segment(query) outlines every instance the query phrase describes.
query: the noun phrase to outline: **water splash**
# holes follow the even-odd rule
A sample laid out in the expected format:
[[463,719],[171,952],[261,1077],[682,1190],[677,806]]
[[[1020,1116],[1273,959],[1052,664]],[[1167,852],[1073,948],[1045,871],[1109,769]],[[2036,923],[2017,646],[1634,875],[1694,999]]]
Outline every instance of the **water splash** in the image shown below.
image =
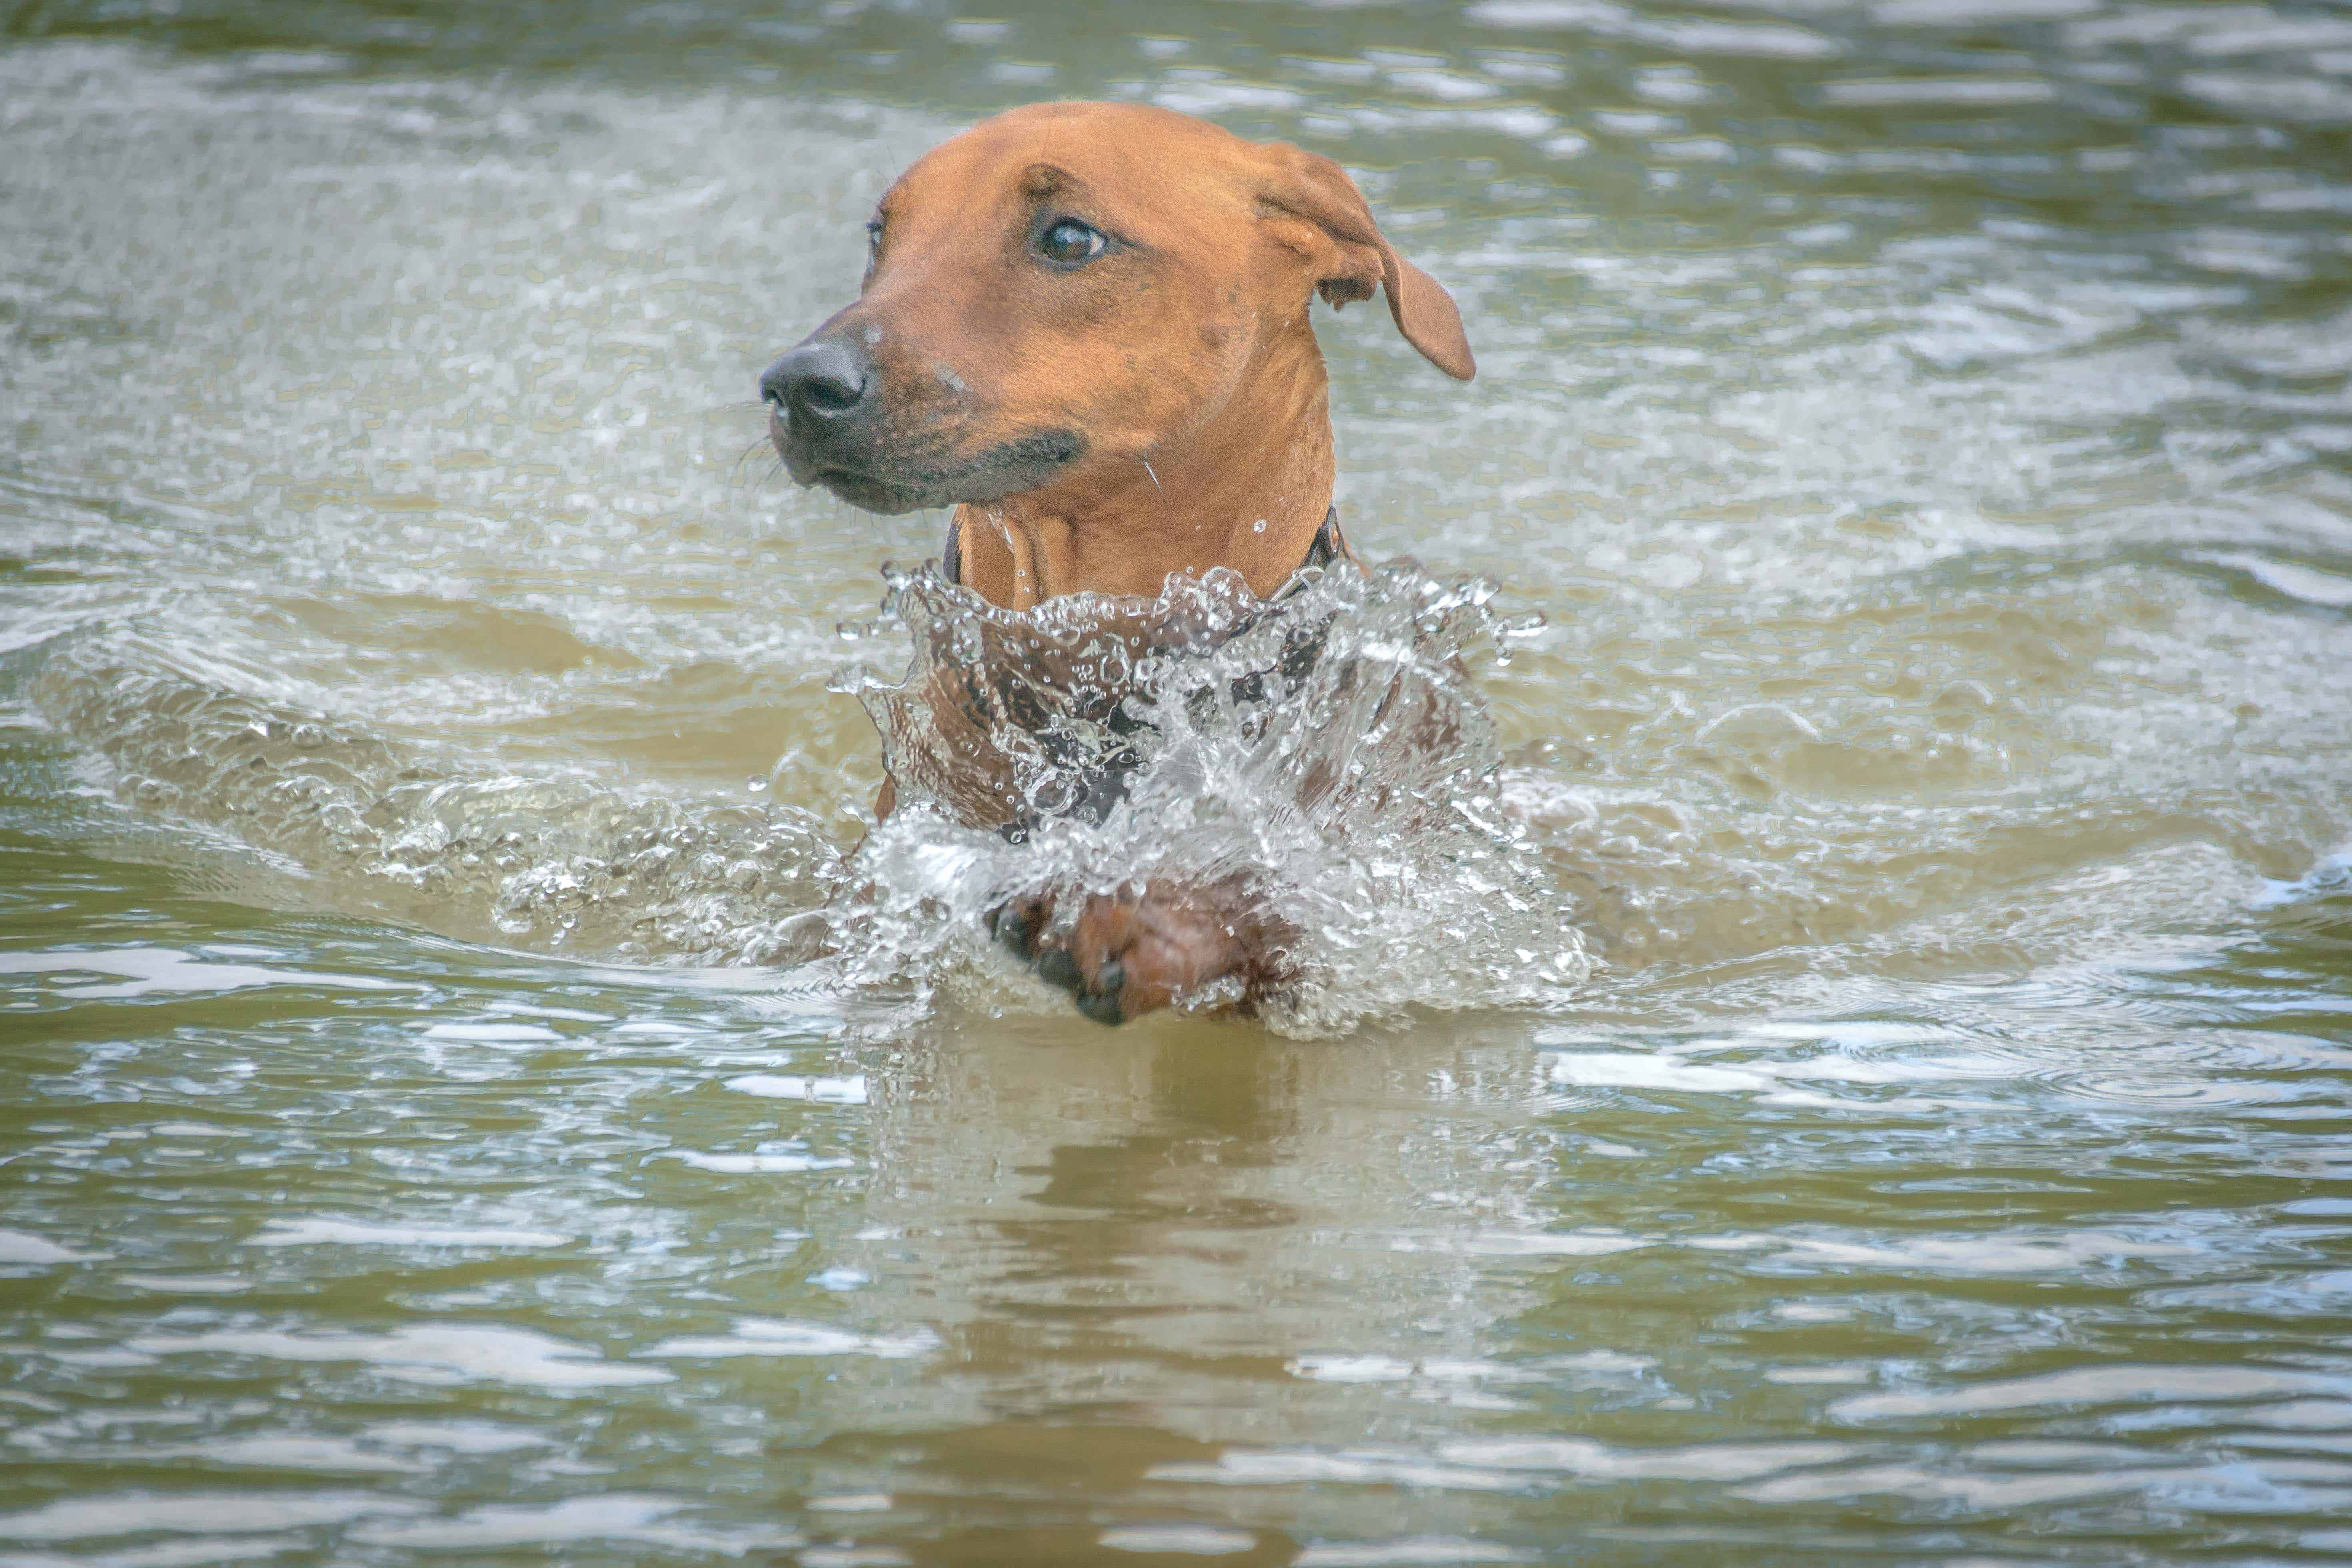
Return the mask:
[[[1530,873],[1525,830],[1503,810],[1496,793],[1500,749],[1473,673],[1533,626],[1496,614],[1491,583],[1444,584],[1402,560],[1371,572],[1307,570],[1273,601],[1260,601],[1234,572],[1172,579],[1156,600],[1074,594],[1021,614],[995,608],[928,568],[892,575],[881,618],[852,635],[910,647],[912,659],[896,680],[859,664],[835,684],[863,700],[879,730],[900,805],[856,857],[852,876],[871,892],[861,935],[867,960],[896,973],[977,969],[983,915],[1010,896],[1051,888],[1066,917],[1081,898],[1159,885],[1237,885],[1271,927],[1295,932],[1283,959],[1296,979],[1261,1015],[1286,1032],[1321,1033],[1410,1006],[1538,1005],[1558,1001],[1587,973],[1588,957],[1559,896]],[[1213,988],[1195,1006],[1232,1000]]]
[[908,657],[897,680],[857,664],[835,680],[873,715],[898,791],[899,809],[852,855],[829,839],[820,815],[772,797],[626,792],[583,773],[518,776],[491,757],[448,754],[332,717],[269,672],[138,632],[72,639],[46,659],[33,694],[51,721],[108,761],[115,797],[142,812],[224,829],[296,870],[322,897],[476,939],[632,962],[795,968],[794,984],[956,998],[990,1008],[1062,1005],[988,946],[985,913],[1015,894],[1234,883],[1289,942],[1282,966],[1297,980],[1265,1014],[1276,1028],[1318,1034],[1411,1006],[1543,1005],[1584,978],[1588,960],[1560,892],[1527,869],[1542,862],[1498,795],[1498,745],[1474,676],[1528,627],[1493,612],[1491,584],[1444,584],[1404,561],[1372,573],[1308,571],[1270,603],[1229,571],[1172,581],[1157,600],[1076,595],[1016,615],[922,571],[889,574],[881,618],[851,636]]

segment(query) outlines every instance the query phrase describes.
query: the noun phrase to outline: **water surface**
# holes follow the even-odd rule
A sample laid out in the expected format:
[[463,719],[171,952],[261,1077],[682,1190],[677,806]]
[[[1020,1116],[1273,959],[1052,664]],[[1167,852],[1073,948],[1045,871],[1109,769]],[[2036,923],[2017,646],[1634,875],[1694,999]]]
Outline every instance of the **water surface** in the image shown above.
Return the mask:
[[[2053,0],[1097,8],[75,5],[0,11],[0,1563],[2328,1563],[2352,1551],[2352,12]],[[1496,818],[1515,881],[1416,871],[1393,908],[1326,932],[1370,977],[1281,1032],[1171,1016],[1106,1033],[913,902],[833,952],[879,764],[845,669],[895,658],[877,568],[935,552],[940,518],[873,519],[769,475],[751,375],[855,289],[865,210],[908,158],[995,106],[1075,94],[1144,97],[1340,157],[1402,248],[1455,290],[1482,365],[1468,389],[1430,373],[1371,311],[1324,317],[1350,536],[1547,625],[1477,675],[1496,720]],[[1560,909],[1575,973],[1504,941],[1490,887]],[[954,880],[950,836],[903,861]]]

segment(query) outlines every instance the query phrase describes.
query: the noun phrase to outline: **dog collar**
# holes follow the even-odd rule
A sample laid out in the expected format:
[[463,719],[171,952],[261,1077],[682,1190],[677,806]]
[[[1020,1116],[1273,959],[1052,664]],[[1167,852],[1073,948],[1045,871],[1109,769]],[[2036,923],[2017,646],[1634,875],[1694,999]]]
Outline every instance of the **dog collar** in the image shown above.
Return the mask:
[[[1337,508],[1333,505],[1314,536],[1300,569],[1310,567],[1326,568],[1349,555],[1341,531]],[[941,576],[950,584],[961,584],[961,555],[959,523],[951,515],[943,547],[940,566]]]

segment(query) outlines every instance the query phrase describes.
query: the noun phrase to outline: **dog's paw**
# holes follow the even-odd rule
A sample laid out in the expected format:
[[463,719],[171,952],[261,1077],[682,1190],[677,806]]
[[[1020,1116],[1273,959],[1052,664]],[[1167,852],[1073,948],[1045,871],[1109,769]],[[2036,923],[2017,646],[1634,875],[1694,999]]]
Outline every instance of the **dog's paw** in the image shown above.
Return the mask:
[[1071,993],[1080,1012],[1108,1026],[1122,1023],[1180,1000],[1200,1002],[1229,991],[1226,1001],[1246,1001],[1254,981],[1268,973],[1267,934],[1259,921],[1241,910],[1235,899],[1155,884],[1139,893],[1089,896],[1067,931],[1055,930],[1055,895],[1041,892],[1009,900],[990,916],[995,937],[1049,984]]
[[1043,981],[1060,989],[1076,991],[1081,984],[1081,973],[1067,949],[1052,942],[1050,931],[1057,901],[1050,891],[1014,897],[990,912],[986,920],[995,939],[1018,959],[1033,967]]

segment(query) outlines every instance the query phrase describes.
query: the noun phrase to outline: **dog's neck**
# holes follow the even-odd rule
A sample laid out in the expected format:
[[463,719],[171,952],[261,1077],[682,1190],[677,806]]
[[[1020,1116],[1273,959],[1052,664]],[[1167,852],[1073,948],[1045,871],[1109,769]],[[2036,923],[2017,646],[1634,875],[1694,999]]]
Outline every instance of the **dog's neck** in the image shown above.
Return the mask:
[[1215,566],[1232,567],[1260,596],[1271,596],[1305,560],[1330,507],[1335,473],[1326,372],[1309,330],[1301,343],[1290,333],[1263,351],[1236,391],[1215,414],[1182,437],[1161,443],[1148,458],[993,502],[964,504],[955,514],[961,580],[992,604],[1023,611],[1047,598],[1081,591],[1156,597],[1171,574],[1200,574]]

